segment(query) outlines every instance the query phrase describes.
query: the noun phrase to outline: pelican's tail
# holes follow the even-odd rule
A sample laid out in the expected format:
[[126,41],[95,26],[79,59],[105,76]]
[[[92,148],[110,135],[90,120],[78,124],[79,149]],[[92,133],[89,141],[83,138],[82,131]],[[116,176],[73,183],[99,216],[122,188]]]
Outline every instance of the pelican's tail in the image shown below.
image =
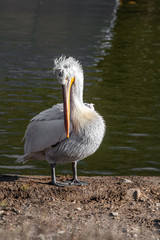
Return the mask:
[[30,156],[30,155],[31,154],[27,153],[23,155],[14,162],[19,163],[23,163],[23,164],[27,161],[29,160]]

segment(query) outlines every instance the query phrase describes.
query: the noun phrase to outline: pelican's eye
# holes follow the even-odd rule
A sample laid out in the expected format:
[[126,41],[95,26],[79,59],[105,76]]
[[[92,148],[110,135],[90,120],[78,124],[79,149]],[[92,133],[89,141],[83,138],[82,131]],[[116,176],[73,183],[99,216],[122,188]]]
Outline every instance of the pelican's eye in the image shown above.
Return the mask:
[[63,76],[63,72],[61,70],[58,74],[59,77],[62,77]]

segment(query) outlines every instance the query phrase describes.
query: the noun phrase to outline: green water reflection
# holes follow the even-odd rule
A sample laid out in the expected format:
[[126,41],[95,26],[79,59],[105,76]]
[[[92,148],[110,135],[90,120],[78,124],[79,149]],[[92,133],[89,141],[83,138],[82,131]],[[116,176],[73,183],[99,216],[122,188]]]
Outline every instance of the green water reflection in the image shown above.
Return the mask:
[[160,109],[160,83],[159,78],[160,74],[159,42],[160,30],[158,25],[159,19],[156,2],[152,3],[144,1],[140,4],[135,4],[133,7],[126,3],[119,8],[116,24],[113,30],[112,46],[110,50],[107,49],[105,58],[99,62],[98,67],[100,71],[98,75],[103,81],[98,83],[93,94],[101,99],[101,101],[97,101],[100,112],[102,112],[108,125],[108,131],[102,149],[94,158],[98,161],[100,153],[102,162],[101,170],[106,169],[113,174],[126,175],[159,175],[160,173]]

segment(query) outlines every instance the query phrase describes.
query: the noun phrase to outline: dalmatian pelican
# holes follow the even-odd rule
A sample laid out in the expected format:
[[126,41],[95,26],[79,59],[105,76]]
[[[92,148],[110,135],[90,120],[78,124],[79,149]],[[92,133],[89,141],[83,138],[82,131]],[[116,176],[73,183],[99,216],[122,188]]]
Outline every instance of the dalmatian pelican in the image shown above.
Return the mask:
[[[87,185],[87,183],[78,180],[77,175],[77,162],[93,154],[99,147],[103,139],[105,132],[105,123],[102,117],[95,110],[93,104],[87,104],[83,102],[83,87],[84,83],[83,70],[80,62],[71,57],[62,56],[54,60],[54,64],[53,71],[57,78],[58,82],[62,85],[63,97],[63,104],[58,104],[48,109],[41,112],[36,116],[31,119],[24,136],[25,141],[24,148],[24,155],[15,161],[18,163],[25,163],[28,159],[45,160],[51,165],[51,183],[56,186],[82,185]],[[56,182],[55,168],[58,163],[72,163],[73,179],[67,182]]]

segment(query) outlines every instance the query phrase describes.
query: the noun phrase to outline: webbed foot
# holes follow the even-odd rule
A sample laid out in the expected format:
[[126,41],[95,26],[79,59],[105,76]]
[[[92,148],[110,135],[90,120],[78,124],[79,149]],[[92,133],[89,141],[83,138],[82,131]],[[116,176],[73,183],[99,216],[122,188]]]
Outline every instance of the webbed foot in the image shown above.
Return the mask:
[[60,187],[70,186],[71,185],[67,182],[52,182],[54,181],[50,182],[50,184],[55,186]]
[[81,181],[77,179],[76,179],[72,178],[74,179],[68,180],[69,184],[69,185],[74,186],[72,185],[79,186],[84,186],[89,185],[89,183],[82,181]]

